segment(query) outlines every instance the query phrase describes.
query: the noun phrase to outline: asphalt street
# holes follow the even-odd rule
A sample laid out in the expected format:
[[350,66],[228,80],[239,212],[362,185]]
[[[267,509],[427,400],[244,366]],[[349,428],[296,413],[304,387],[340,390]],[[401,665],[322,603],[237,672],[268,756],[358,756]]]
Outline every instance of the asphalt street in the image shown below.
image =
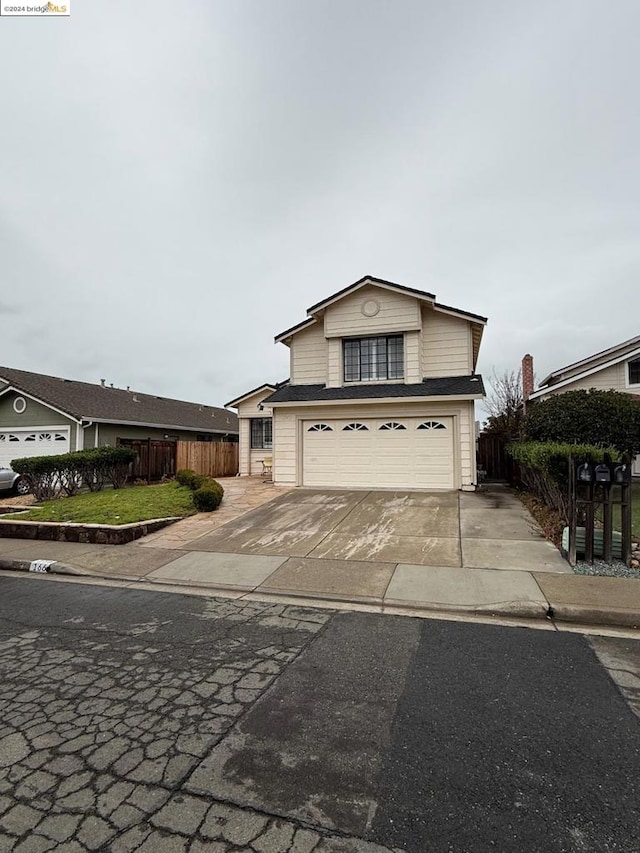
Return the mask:
[[50,577],[0,577],[0,852],[38,853],[49,850],[168,851],[255,851],[259,853],[381,853],[386,850],[458,853],[490,851],[613,852],[640,853],[640,716],[640,643],[548,631],[380,615],[59,582]]

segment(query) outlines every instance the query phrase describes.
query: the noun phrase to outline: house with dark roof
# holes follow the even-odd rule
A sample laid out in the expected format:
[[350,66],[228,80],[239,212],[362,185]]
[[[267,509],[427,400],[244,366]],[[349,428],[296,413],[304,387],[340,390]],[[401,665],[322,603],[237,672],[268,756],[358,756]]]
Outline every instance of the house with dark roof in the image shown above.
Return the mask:
[[103,383],[93,384],[4,367],[0,367],[0,466],[9,466],[12,459],[28,456],[55,454],[107,445],[135,442],[175,442],[181,440],[215,441],[222,440],[235,441],[238,435],[238,421],[235,414],[223,408],[188,402],[111,387]]
[[423,489],[474,489],[477,482],[474,403],[485,396],[482,379],[475,371],[486,318],[439,302],[433,294],[368,275],[310,307],[305,320],[274,337],[290,350],[290,379],[283,383],[266,383],[243,394],[226,404],[238,410],[240,437],[240,475],[249,475],[272,469],[274,483],[316,487]]

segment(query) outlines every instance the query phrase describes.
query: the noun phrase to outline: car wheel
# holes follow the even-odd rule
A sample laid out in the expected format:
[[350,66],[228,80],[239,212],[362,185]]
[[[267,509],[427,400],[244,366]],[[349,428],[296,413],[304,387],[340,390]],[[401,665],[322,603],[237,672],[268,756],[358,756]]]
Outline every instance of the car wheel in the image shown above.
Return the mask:
[[20,477],[14,485],[14,490],[15,494],[22,496],[29,494],[31,490],[31,486],[29,480],[24,477]]

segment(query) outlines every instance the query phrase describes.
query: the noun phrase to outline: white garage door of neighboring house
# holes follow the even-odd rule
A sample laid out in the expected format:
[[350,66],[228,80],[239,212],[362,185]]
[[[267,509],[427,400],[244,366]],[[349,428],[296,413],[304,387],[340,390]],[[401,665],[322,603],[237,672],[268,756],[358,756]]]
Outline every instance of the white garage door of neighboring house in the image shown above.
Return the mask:
[[9,468],[11,460],[18,458],[59,454],[70,452],[70,431],[68,427],[56,427],[54,428],[17,428],[0,430],[0,466]]
[[410,418],[346,420],[316,420],[303,422],[303,484],[307,486],[414,488],[454,489],[454,449],[452,417]]

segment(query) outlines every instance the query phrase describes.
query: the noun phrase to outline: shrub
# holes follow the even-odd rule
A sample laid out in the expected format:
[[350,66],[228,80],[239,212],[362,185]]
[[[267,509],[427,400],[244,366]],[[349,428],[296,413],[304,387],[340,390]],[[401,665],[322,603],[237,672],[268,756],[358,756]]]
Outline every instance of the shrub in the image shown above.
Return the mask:
[[196,472],[191,469],[181,469],[176,472],[176,481],[182,486],[190,488],[192,480],[196,476]]
[[176,475],[176,479],[180,485],[187,487],[194,491],[200,488],[209,480],[205,475],[198,474],[194,471],[190,469],[181,469]]
[[18,473],[29,478],[34,496],[39,501],[54,498],[61,488],[57,467],[53,460],[57,457],[43,456],[41,457],[20,458],[11,461],[11,467]]
[[557,442],[615,448],[622,453],[640,450],[640,406],[628,395],[616,391],[578,390],[555,395],[530,405],[522,424],[523,436],[526,441],[545,442]]
[[518,442],[507,445],[507,452],[520,466],[522,484],[548,506],[558,511],[568,525],[568,489],[569,457],[581,462],[585,461],[595,464],[605,461],[607,456],[613,461],[619,460],[621,455],[615,447],[601,447],[592,445],[551,442]]
[[125,485],[132,462],[137,458],[135,452],[127,448],[120,447],[114,448],[106,446],[100,448],[56,455],[15,459],[10,463],[13,470],[29,478],[34,495],[38,501],[54,498],[62,492],[70,496],[76,494],[84,483],[90,490],[101,490],[106,482],[111,482],[114,488],[120,488]]
[[216,510],[221,503],[224,493],[223,487],[215,480],[205,478],[205,482],[198,488],[194,491],[192,496],[194,505],[199,512],[210,512]]

